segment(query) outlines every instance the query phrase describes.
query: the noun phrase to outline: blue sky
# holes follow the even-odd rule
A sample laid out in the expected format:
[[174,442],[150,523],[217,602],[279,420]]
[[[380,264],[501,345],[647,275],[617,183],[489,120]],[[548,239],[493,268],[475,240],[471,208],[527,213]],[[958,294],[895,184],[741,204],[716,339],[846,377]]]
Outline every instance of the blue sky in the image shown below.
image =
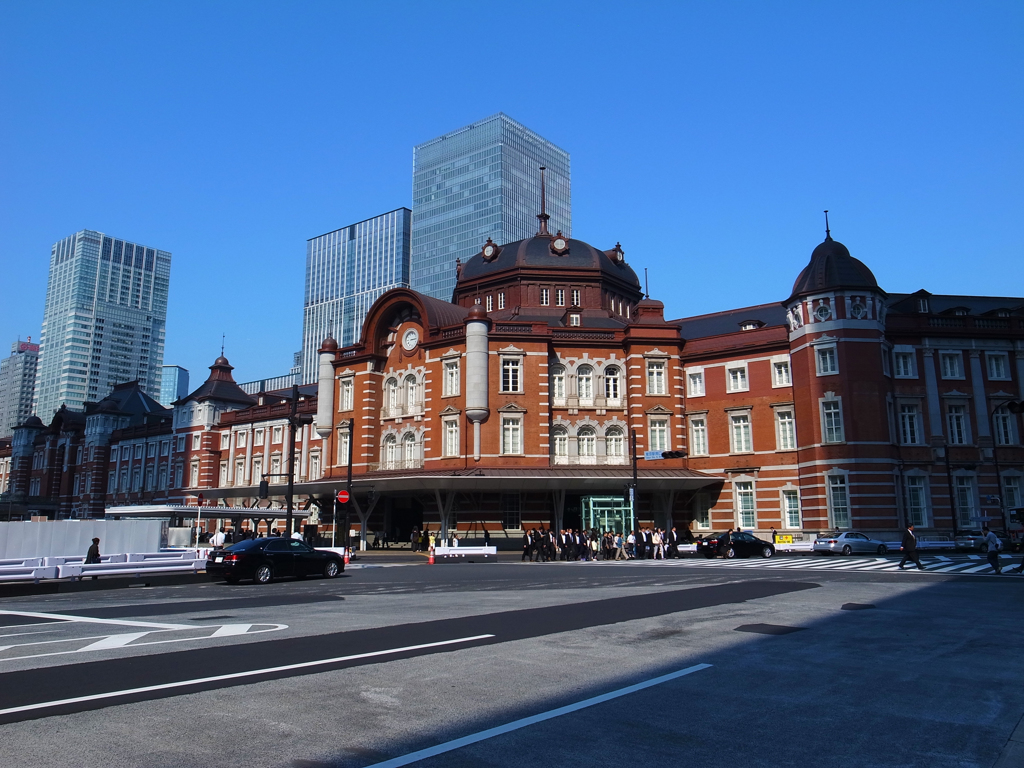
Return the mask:
[[219,350],[223,332],[238,381],[285,373],[300,343],[306,239],[411,202],[411,146],[501,110],[572,153],[573,235],[605,249],[620,240],[634,269],[650,268],[652,294],[673,318],[783,299],[823,233],[822,209],[829,208],[833,235],[870,266],[885,290],[1024,296],[1021,219],[1024,208],[1024,3],[746,3],[454,2],[444,3],[7,2],[0,12],[0,344],[39,333],[51,243],[85,227],[173,252],[165,363],[189,367],[196,386]]

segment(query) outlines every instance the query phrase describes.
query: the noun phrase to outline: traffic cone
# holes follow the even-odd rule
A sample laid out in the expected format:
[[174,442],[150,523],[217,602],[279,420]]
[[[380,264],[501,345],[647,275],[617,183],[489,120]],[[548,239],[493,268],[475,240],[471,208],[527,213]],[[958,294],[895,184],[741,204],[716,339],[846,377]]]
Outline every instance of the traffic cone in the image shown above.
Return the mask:
[[350,561],[349,553],[349,549],[346,547],[344,551],[344,565],[348,565]]
[[435,564],[434,553],[433,549],[431,549],[429,553],[428,562],[428,564]]

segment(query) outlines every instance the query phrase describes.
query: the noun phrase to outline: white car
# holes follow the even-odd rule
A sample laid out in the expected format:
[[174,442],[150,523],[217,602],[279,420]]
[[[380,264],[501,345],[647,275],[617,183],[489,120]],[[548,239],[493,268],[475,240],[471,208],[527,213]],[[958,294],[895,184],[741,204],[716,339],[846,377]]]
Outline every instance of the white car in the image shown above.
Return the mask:
[[878,540],[872,539],[861,533],[849,531],[839,533],[821,534],[815,539],[812,550],[821,554],[840,553],[844,555],[859,554],[870,554],[885,555],[888,551],[888,543]]

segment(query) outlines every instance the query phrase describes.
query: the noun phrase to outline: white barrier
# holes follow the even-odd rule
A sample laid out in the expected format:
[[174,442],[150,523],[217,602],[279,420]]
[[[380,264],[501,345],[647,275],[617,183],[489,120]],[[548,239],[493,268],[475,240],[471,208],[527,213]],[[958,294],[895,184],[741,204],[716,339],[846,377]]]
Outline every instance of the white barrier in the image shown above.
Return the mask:
[[85,564],[82,556],[69,556],[0,560],[0,581],[35,581],[62,578],[80,579],[84,576],[116,575],[141,577],[146,574],[195,572],[206,569],[206,551],[186,550],[177,552],[120,553],[102,556],[99,563]]
[[92,538],[97,537],[101,540],[101,551],[117,552],[154,551],[165,545],[167,522],[159,520],[63,520],[39,522],[0,522],[0,558],[16,558],[58,556],[67,553],[79,554],[84,557],[90,546]]

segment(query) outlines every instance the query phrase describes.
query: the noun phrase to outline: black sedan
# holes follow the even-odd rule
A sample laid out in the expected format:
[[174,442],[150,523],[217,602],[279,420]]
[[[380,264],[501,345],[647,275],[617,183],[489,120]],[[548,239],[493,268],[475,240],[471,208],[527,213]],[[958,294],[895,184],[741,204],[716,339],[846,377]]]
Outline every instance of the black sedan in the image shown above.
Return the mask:
[[764,541],[746,532],[734,532],[730,534],[711,534],[696,542],[697,552],[710,559],[720,555],[729,559],[737,557],[757,557],[770,558],[775,555],[775,546],[769,542]]
[[302,541],[275,537],[273,538],[251,539],[240,542],[223,549],[214,549],[208,556],[206,571],[214,579],[223,579],[230,583],[245,579],[253,579],[256,583],[265,584],[282,577],[304,578],[308,576],[317,575],[329,578],[337,577],[344,569],[344,561],[337,553],[315,550]]

